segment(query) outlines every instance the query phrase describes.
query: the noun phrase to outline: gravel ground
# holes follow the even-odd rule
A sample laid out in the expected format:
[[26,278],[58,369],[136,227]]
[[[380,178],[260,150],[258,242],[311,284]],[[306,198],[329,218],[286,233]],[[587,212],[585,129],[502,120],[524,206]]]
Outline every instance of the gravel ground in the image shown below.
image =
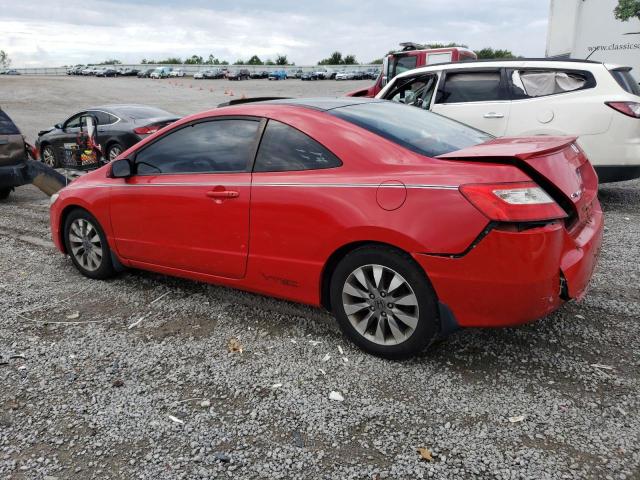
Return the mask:
[[[88,281],[51,246],[48,227],[47,198],[32,186],[19,188],[0,209],[0,477],[14,479],[171,478],[254,478],[383,479],[450,478],[545,479],[549,478],[640,479],[640,265],[640,181],[601,188],[607,227],[602,255],[589,293],[582,303],[571,303],[542,321],[516,329],[460,331],[410,362],[390,362],[364,354],[343,339],[330,316],[322,311],[233,290],[131,270],[108,282]],[[80,107],[78,97],[91,104],[135,99],[185,113],[206,107],[202,98],[218,94],[137,79],[23,79],[8,86],[0,79],[0,99],[25,132],[33,132]],[[355,87],[347,83],[242,82],[250,95],[292,87],[298,95],[329,94]],[[46,98],[47,112],[39,112],[34,97]],[[105,89],[88,98],[92,85],[101,82]],[[433,460],[421,459],[418,448],[429,449]],[[229,351],[229,341],[235,339],[243,351]],[[328,399],[331,391],[341,392],[343,402]],[[215,93],[227,84],[212,82]],[[72,108],[66,108],[65,97],[73,100]]]

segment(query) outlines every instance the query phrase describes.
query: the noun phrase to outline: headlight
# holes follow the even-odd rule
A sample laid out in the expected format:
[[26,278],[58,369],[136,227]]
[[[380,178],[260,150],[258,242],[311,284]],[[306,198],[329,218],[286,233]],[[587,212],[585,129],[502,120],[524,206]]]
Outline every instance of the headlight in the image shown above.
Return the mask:
[[56,202],[59,197],[59,193],[55,193],[51,195],[50,200],[50,206],[51,206]]

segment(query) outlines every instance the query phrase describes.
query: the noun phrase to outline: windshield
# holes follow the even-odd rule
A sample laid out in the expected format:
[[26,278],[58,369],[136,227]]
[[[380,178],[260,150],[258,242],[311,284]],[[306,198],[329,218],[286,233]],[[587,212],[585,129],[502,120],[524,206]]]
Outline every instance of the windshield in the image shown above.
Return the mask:
[[0,135],[14,135],[20,133],[18,129],[6,113],[0,110]]
[[458,122],[424,110],[392,102],[385,101],[351,105],[327,111],[329,113],[387,139],[410,150],[426,156],[433,157],[483,143],[494,138],[490,135]]
[[640,86],[631,74],[630,70],[624,69],[618,69],[616,70],[612,70],[611,73],[619,85],[627,92],[636,95],[640,95]]

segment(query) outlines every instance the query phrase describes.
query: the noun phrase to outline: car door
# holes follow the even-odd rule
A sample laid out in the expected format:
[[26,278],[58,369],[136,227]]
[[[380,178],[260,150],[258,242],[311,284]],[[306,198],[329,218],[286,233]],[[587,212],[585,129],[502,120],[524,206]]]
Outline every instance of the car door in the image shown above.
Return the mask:
[[462,69],[446,70],[442,72],[437,94],[431,110],[436,113],[446,116],[496,136],[503,136],[506,131],[511,105],[504,69],[498,68],[485,68],[481,69]]
[[251,168],[262,126],[260,119],[245,117],[209,119],[178,127],[135,153],[134,164],[135,173],[131,178],[114,180],[110,196],[111,220],[117,251],[123,258],[142,265],[154,265],[174,269],[237,279],[245,275],[248,252]]
[[50,141],[55,151],[56,157],[60,160],[65,158],[65,150],[71,150],[72,146],[76,145],[77,138],[80,128],[82,119],[86,112],[80,112],[70,117],[64,121],[60,129],[56,129],[52,136]]

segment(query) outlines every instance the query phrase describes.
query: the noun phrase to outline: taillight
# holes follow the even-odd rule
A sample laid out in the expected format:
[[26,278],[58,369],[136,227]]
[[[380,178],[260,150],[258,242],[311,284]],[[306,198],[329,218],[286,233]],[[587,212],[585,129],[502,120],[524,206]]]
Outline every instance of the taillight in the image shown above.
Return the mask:
[[132,131],[137,134],[142,135],[152,134],[156,132],[162,128],[161,126],[157,125],[148,125],[150,126],[145,126],[136,128]]
[[507,222],[522,222],[558,219],[567,217],[566,213],[543,189],[533,182],[520,182],[516,183],[480,184],[467,184],[460,187],[461,193],[477,208],[491,220]]
[[605,102],[608,106],[612,108],[625,115],[635,118],[640,118],[640,103],[636,102],[629,102],[626,101],[622,102]]

